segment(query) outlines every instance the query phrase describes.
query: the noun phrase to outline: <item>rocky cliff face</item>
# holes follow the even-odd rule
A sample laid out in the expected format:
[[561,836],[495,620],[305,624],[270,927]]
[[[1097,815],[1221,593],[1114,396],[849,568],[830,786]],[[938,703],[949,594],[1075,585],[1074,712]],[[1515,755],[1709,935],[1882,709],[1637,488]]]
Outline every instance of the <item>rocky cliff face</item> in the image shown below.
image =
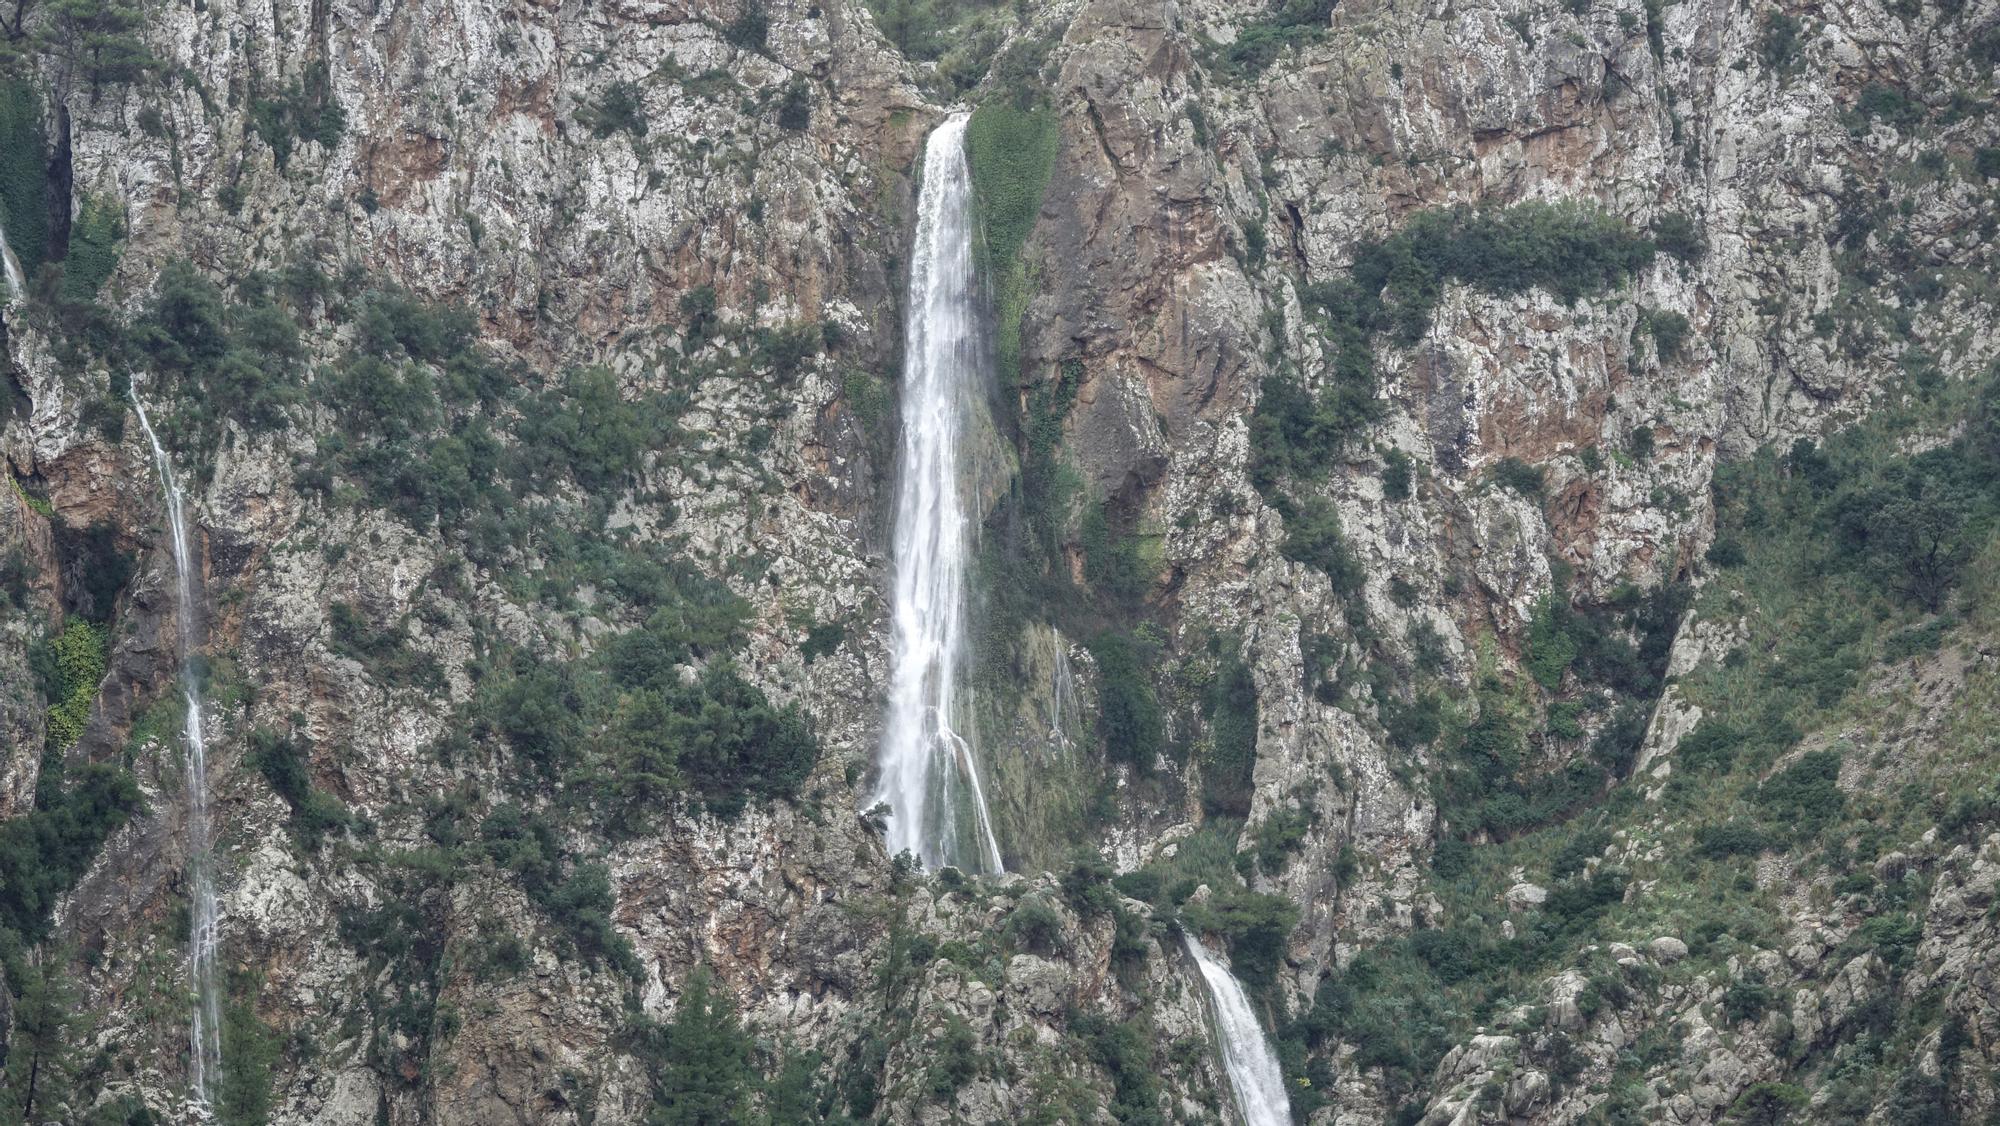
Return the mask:
[[[851,3],[236,5],[134,7],[125,34],[153,63],[124,74],[55,30],[15,60],[9,119],[40,143],[24,183],[65,217],[29,296],[6,307],[8,489],[0,490],[0,817],[43,827],[93,763],[131,772],[141,801],[38,907],[11,868],[7,1062],[12,1112],[37,1122],[184,1116],[186,987],[173,587],[157,484],[126,396],[151,404],[195,493],[229,1005],[224,1120],[345,1123],[1234,1120],[1181,925],[1220,937],[1269,1018],[1302,1121],[1880,1120],[1932,1103],[1969,1122],[1994,1113],[1993,809],[1963,802],[1993,758],[1977,729],[1992,694],[1990,552],[1971,531],[1943,600],[1887,594],[1865,626],[1824,617],[1782,522],[1743,513],[1793,487],[1771,458],[1838,433],[1879,461],[1977,442],[1976,388],[1999,354],[1991,295],[2000,150],[1993,2],[1782,10],[1706,1],[1331,7],[1109,0],[934,12],[946,44],[908,32],[913,8]],[[904,256],[921,139],[954,102],[981,106],[974,130],[999,376],[981,459],[980,730],[1012,876],[984,882],[912,872],[886,855],[866,801],[888,667],[884,566]],[[810,730],[810,768],[753,764],[720,781],[718,712]],[[678,1092],[705,989],[722,999],[719,1119]],[[1838,815],[1787,817],[1768,795],[1831,749]],[[1853,628],[1837,691],[1800,690],[1791,640]],[[55,653],[95,629],[103,657],[69,714]],[[1728,720],[1747,748],[1716,769],[1678,765]],[[643,711],[726,666],[737,679],[692,710]],[[1715,847],[1716,831],[1763,818],[1759,847]],[[32,1019],[59,988],[68,1023]]]

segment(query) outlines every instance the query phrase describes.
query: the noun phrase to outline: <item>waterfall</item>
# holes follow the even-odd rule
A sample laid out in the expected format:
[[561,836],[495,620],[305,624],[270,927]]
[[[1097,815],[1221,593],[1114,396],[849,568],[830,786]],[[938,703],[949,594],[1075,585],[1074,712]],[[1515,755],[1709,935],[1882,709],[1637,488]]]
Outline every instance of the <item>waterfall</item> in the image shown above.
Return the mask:
[[1004,868],[985,802],[975,747],[960,734],[956,692],[965,639],[964,587],[970,538],[960,455],[975,393],[983,376],[972,247],[971,178],[964,145],[968,115],[958,113],[937,127],[927,140],[910,268],[902,393],[902,423],[893,547],[892,674],[882,748],[878,800],[889,805],[887,843],[892,854],[911,851],[930,869],[946,864],[998,873]]
[[1184,942],[1204,978],[1212,1003],[1214,1025],[1239,1114],[1246,1126],[1290,1126],[1291,1116],[1280,1065],[1241,986],[1228,968],[1216,960],[1193,934],[1183,930]]
[[1068,655],[1068,649],[1059,630],[1051,629],[1052,671],[1049,692],[1049,726],[1048,739],[1051,750],[1060,755],[1066,755],[1073,747],[1073,733],[1081,729],[1082,721],[1074,674]]
[[183,496],[175,480],[168,456],[151,426],[143,405],[133,398],[138,419],[151,448],[165,498],[176,578],[176,612],[180,661],[180,683],[184,698],[184,775],[190,904],[190,976],[195,996],[190,1038],[190,1097],[203,1117],[211,1104],[210,1091],[220,1078],[220,1010],[218,972],[219,914],[213,878],[209,832],[205,737],[199,676],[196,663],[198,640],[196,617],[199,605],[196,577],[197,562],[192,555],[184,515]]
[[19,263],[6,238],[4,226],[0,226],[0,264],[4,265],[5,283],[7,287],[7,294],[0,294],[0,302],[24,297],[27,292],[27,285]]

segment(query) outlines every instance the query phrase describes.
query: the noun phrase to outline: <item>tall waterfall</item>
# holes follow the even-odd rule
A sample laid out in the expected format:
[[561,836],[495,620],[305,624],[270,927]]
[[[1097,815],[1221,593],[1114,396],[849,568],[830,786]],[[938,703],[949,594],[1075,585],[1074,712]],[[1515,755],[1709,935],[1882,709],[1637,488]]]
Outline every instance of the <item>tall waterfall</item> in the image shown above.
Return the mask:
[[1241,986],[1228,968],[1216,960],[1192,933],[1182,931],[1186,947],[1197,964],[1210,993],[1215,1028],[1240,1117],[1246,1126],[1290,1126],[1291,1114],[1279,1062]]
[[192,555],[184,515],[183,496],[177,484],[167,454],[151,426],[144,407],[135,397],[134,404],[142,430],[149,441],[164,494],[177,582],[176,593],[181,686],[184,697],[184,778],[190,897],[190,976],[195,996],[190,1038],[190,1097],[205,1117],[211,1102],[210,1090],[219,1081],[221,1064],[219,977],[218,973],[219,913],[212,871],[205,742],[200,681],[196,661],[199,634],[196,619],[200,604],[196,578],[197,562]]
[[19,263],[6,238],[4,226],[0,226],[0,266],[4,266],[6,293],[0,293],[0,302],[26,296],[27,286]]
[[964,144],[968,116],[959,113],[936,128],[928,139],[911,257],[902,392],[902,421],[893,551],[893,664],[877,798],[889,805],[888,844],[891,854],[909,850],[929,868],[947,864],[995,873],[1004,868],[985,802],[975,748],[958,730],[962,720],[956,697],[965,637],[964,581],[970,544],[961,455],[973,401],[982,378],[976,281],[972,256],[971,179]]

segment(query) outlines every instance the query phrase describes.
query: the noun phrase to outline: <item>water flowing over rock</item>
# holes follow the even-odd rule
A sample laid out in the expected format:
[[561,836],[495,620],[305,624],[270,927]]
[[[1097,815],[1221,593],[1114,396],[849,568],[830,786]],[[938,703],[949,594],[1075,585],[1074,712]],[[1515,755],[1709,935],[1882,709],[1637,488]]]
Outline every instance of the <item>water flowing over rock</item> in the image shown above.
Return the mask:
[[176,584],[175,614],[179,649],[180,685],[184,699],[185,829],[187,841],[189,899],[189,975],[194,998],[189,1041],[189,1096],[197,1114],[206,1118],[221,1076],[219,948],[220,932],[219,909],[214,880],[208,805],[207,748],[198,658],[199,565],[192,553],[185,516],[183,494],[177,484],[168,454],[151,426],[145,407],[134,399],[137,418],[151,448],[164,499]]
[[20,265],[7,239],[4,227],[0,227],[0,269],[4,269],[5,293],[0,295],[0,299],[11,300],[25,295],[27,286]]
[[926,865],[999,872],[1004,866],[990,823],[975,746],[966,736],[959,699],[966,630],[965,584],[970,547],[962,452],[970,400],[980,385],[982,353],[973,248],[971,176],[964,147],[967,116],[960,113],[936,127],[927,143],[911,263],[905,345],[902,438],[899,456],[892,572],[892,671],[877,797],[890,805],[888,840],[891,853],[912,852]]
[[1219,962],[1193,934],[1184,932],[1185,947],[1196,963],[1210,995],[1214,1028],[1239,1113],[1246,1126],[1287,1126],[1292,1120],[1282,1072],[1268,1039],[1242,987],[1228,968]]

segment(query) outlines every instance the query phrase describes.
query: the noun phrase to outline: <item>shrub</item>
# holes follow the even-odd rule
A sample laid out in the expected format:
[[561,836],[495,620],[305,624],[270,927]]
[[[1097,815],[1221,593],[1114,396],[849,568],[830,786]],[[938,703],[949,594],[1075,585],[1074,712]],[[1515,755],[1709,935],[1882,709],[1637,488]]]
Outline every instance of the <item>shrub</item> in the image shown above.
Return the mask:
[[1799,58],[1801,24],[1799,19],[1779,10],[1767,16],[1758,44],[1758,55],[1766,68],[1779,73],[1788,73],[1795,68]]
[[1695,831],[1694,848],[1696,855],[1709,859],[1723,859],[1736,856],[1754,855],[1772,847],[1772,842],[1762,829],[1752,822],[1744,820],[1732,820],[1718,824],[1701,826]]
[[753,1066],[754,1042],[740,1025],[728,997],[718,990],[714,977],[705,966],[692,972],[676,1005],[672,1022],[664,1025],[643,1021],[628,1035],[652,1080],[651,1107],[645,1120],[658,1126],[703,1126],[710,1123],[750,1121],[751,1100],[758,1078]]
[[1705,255],[1707,248],[1706,238],[1692,218],[1682,213],[1669,212],[1659,215],[1650,226],[1653,240],[1660,251],[1685,262],[1695,262]]
[[54,673],[52,705],[47,714],[46,745],[49,751],[59,753],[71,747],[82,735],[106,669],[106,641],[102,629],[80,618],[71,618],[65,624],[63,631],[49,643]]
[[1668,310],[1652,310],[1644,314],[1644,323],[1655,344],[1656,353],[1663,362],[1672,361],[1680,356],[1691,330],[1687,317],[1677,312]]
[[1502,486],[1532,499],[1541,499],[1544,495],[1546,472],[1544,468],[1532,465],[1517,457],[1509,456],[1495,463],[1491,471],[1493,479]]
[[723,30],[725,40],[737,48],[758,53],[766,53],[768,48],[769,18],[762,0],[743,0],[743,5],[739,13]]
[[1224,656],[1218,675],[1210,686],[1206,709],[1210,724],[1210,745],[1202,763],[1202,790],[1204,807],[1210,816],[1242,817],[1248,815],[1255,767],[1260,702],[1248,666],[1232,651]]
[[1725,1018],[1731,1025],[1761,1019],[1777,998],[1777,992],[1760,979],[1753,976],[1747,976],[1731,983],[1724,992],[1722,1007]]
[[1151,680],[1151,672],[1148,661],[1130,635],[1119,631],[1105,631],[1092,641],[1089,647],[1097,665],[1100,681],[1099,733],[1110,761],[1129,764],[1142,774],[1150,771],[1164,739],[1164,722]]
[[1388,500],[1399,501],[1408,499],[1412,493],[1412,459],[1399,448],[1391,448],[1384,456],[1384,465],[1381,476],[1384,497]]
[[1841,759],[1838,753],[1827,749],[1807,753],[1758,787],[1754,799],[1769,820],[1789,827],[1800,836],[1810,835],[1836,819],[1844,810],[1844,794],[1837,785]]
[[1060,947],[1063,929],[1061,917],[1054,907],[1038,896],[1031,895],[1023,899],[1009,915],[1003,931],[1006,940],[1015,947],[1037,954],[1052,954]]
[[1316,568],[1328,576],[1336,594],[1347,594],[1359,590],[1365,580],[1361,567],[1348,548],[1337,509],[1332,503],[1319,496],[1309,496],[1297,504],[1281,504],[1279,508],[1286,521],[1286,534],[1279,551],[1285,558]]

